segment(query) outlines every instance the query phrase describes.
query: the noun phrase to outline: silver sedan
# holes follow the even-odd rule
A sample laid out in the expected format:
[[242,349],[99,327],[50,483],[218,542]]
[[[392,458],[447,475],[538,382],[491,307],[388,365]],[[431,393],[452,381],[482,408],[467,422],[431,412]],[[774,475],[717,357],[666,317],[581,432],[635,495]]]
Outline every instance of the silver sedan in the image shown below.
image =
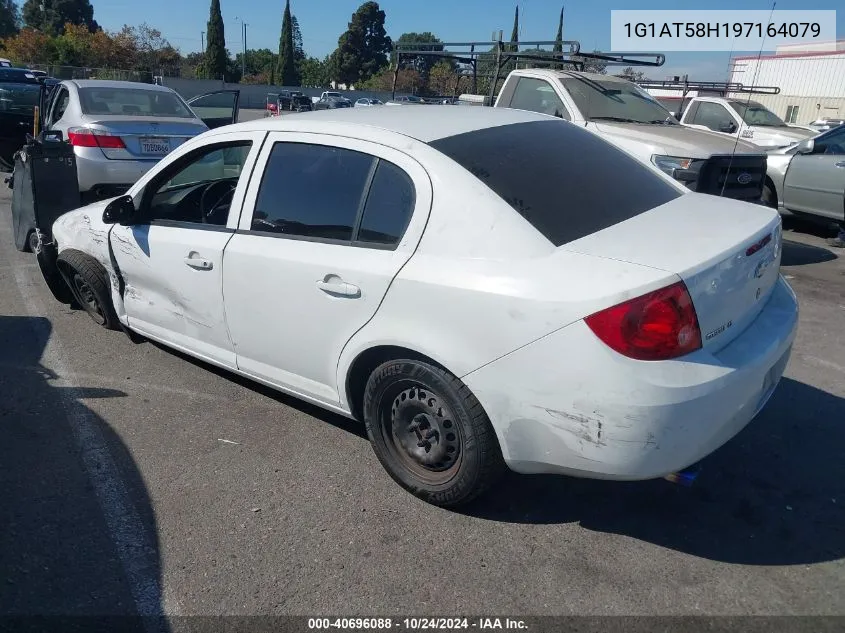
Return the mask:
[[66,80],[55,86],[44,109],[43,130],[60,130],[64,138],[73,145],[76,158],[79,189],[84,202],[122,194],[162,158],[187,140],[211,128],[235,122],[237,118],[239,91],[219,91],[198,97],[186,102],[173,90],[163,86],[132,82],[95,80]]
[[845,222],[845,126],[840,126],[811,139],[806,139],[787,148],[768,152],[767,181],[763,195],[764,201],[786,215],[805,215],[819,219]]

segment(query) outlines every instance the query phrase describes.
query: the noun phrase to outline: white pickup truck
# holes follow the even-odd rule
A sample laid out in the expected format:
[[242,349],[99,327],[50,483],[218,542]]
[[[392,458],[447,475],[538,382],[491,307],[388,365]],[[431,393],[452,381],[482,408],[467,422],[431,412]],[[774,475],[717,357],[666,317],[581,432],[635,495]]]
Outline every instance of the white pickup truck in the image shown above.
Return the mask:
[[653,164],[694,191],[724,196],[752,202],[760,202],[766,171],[766,156],[763,149],[747,142],[734,140],[716,132],[693,129],[682,125],[653,97],[634,83],[612,76],[563,70],[526,69],[512,71],[507,77],[494,106],[534,111],[553,115],[582,126],[632,154],[644,162]]
[[685,108],[680,119],[681,124],[692,128],[711,131],[735,139],[742,139],[766,149],[771,149],[787,147],[819,133],[813,129],[788,124],[760,103],[742,98],[730,98],[702,96],[693,98]]

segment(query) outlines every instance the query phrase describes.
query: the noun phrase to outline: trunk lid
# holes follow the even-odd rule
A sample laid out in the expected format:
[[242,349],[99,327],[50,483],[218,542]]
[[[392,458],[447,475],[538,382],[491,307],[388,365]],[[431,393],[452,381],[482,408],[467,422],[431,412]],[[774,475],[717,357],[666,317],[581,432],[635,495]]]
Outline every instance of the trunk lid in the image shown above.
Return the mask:
[[686,283],[696,309],[704,348],[715,352],[730,343],[756,318],[766,303],[778,278],[781,255],[781,222],[778,213],[766,207],[702,194],[690,193],[631,219],[565,245],[560,249],[647,266],[676,274]]
[[126,149],[101,149],[107,158],[115,160],[159,160],[190,138],[209,130],[199,119],[184,118],[104,116],[87,119],[84,126],[121,137]]

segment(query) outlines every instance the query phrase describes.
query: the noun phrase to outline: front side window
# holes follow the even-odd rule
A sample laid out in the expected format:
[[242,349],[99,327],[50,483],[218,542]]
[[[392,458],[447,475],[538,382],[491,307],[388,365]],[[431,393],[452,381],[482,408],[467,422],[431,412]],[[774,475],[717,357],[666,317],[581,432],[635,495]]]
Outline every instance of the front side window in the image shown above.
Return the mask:
[[337,147],[299,143],[279,142],[272,148],[261,183],[251,224],[252,231],[312,239],[338,241],[380,247],[395,247],[401,239],[410,220],[415,202],[415,191],[411,178],[394,164],[365,153]]
[[251,142],[244,142],[212,145],[196,151],[171,166],[149,184],[150,194],[145,194],[145,203],[142,207],[142,218],[148,222],[161,221],[226,226],[230,204],[251,148]]
[[546,81],[528,77],[519,77],[517,84],[510,102],[510,107],[515,109],[531,111],[554,116],[568,120],[572,119],[564,105],[552,86]]
[[651,168],[583,128],[549,120],[497,126],[435,140],[429,144],[453,160],[480,180],[506,202],[554,245],[560,246],[629,219],[684,195],[678,188],[667,182]]
[[818,137],[815,141],[814,153],[833,155],[841,155],[845,154],[845,127],[839,127],[824,134]]
[[[750,102],[728,101],[731,107],[747,125],[753,126],[770,127],[786,127],[786,123],[775,114],[762,105],[756,102]],[[788,112],[787,117],[793,116],[797,118],[797,106],[792,106],[795,114]]]
[[578,76],[561,77],[560,81],[586,120],[628,122],[648,124],[677,124],[672,114],[647,92],[636,85],[625,81],[599,80]]
[[717,103],[701,101],[694,118],[691,122],[698,125],[702,125],[714,131],[727,132],[730,126],[735,124],[733,119],[725,107]]
[[150,90],[138,88],[117,88],[89,87],[79,89],[80,102],[83,113],[87,115],[129,115],[161,117],[194,118],[193,114],[184,102],[173,92],[161,90]]

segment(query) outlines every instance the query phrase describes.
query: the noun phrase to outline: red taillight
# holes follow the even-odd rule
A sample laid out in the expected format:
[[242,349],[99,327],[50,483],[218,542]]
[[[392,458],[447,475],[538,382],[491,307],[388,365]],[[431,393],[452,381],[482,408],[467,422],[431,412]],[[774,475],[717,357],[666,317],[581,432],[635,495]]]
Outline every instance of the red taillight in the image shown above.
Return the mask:
[[68,130],[68,139],[71,145],[79,147],[99,147],[103,149],[124,149],[125,145],[121,137],[112,135],[102,131],[85,128],[72,128]]
[[701,334],[695,309],[688,291],[683,281],[672,285],[593,314],[585,319],[588,326],[602,341],[618,353],[637,360],[665,360],[678,357],[701,348]]

